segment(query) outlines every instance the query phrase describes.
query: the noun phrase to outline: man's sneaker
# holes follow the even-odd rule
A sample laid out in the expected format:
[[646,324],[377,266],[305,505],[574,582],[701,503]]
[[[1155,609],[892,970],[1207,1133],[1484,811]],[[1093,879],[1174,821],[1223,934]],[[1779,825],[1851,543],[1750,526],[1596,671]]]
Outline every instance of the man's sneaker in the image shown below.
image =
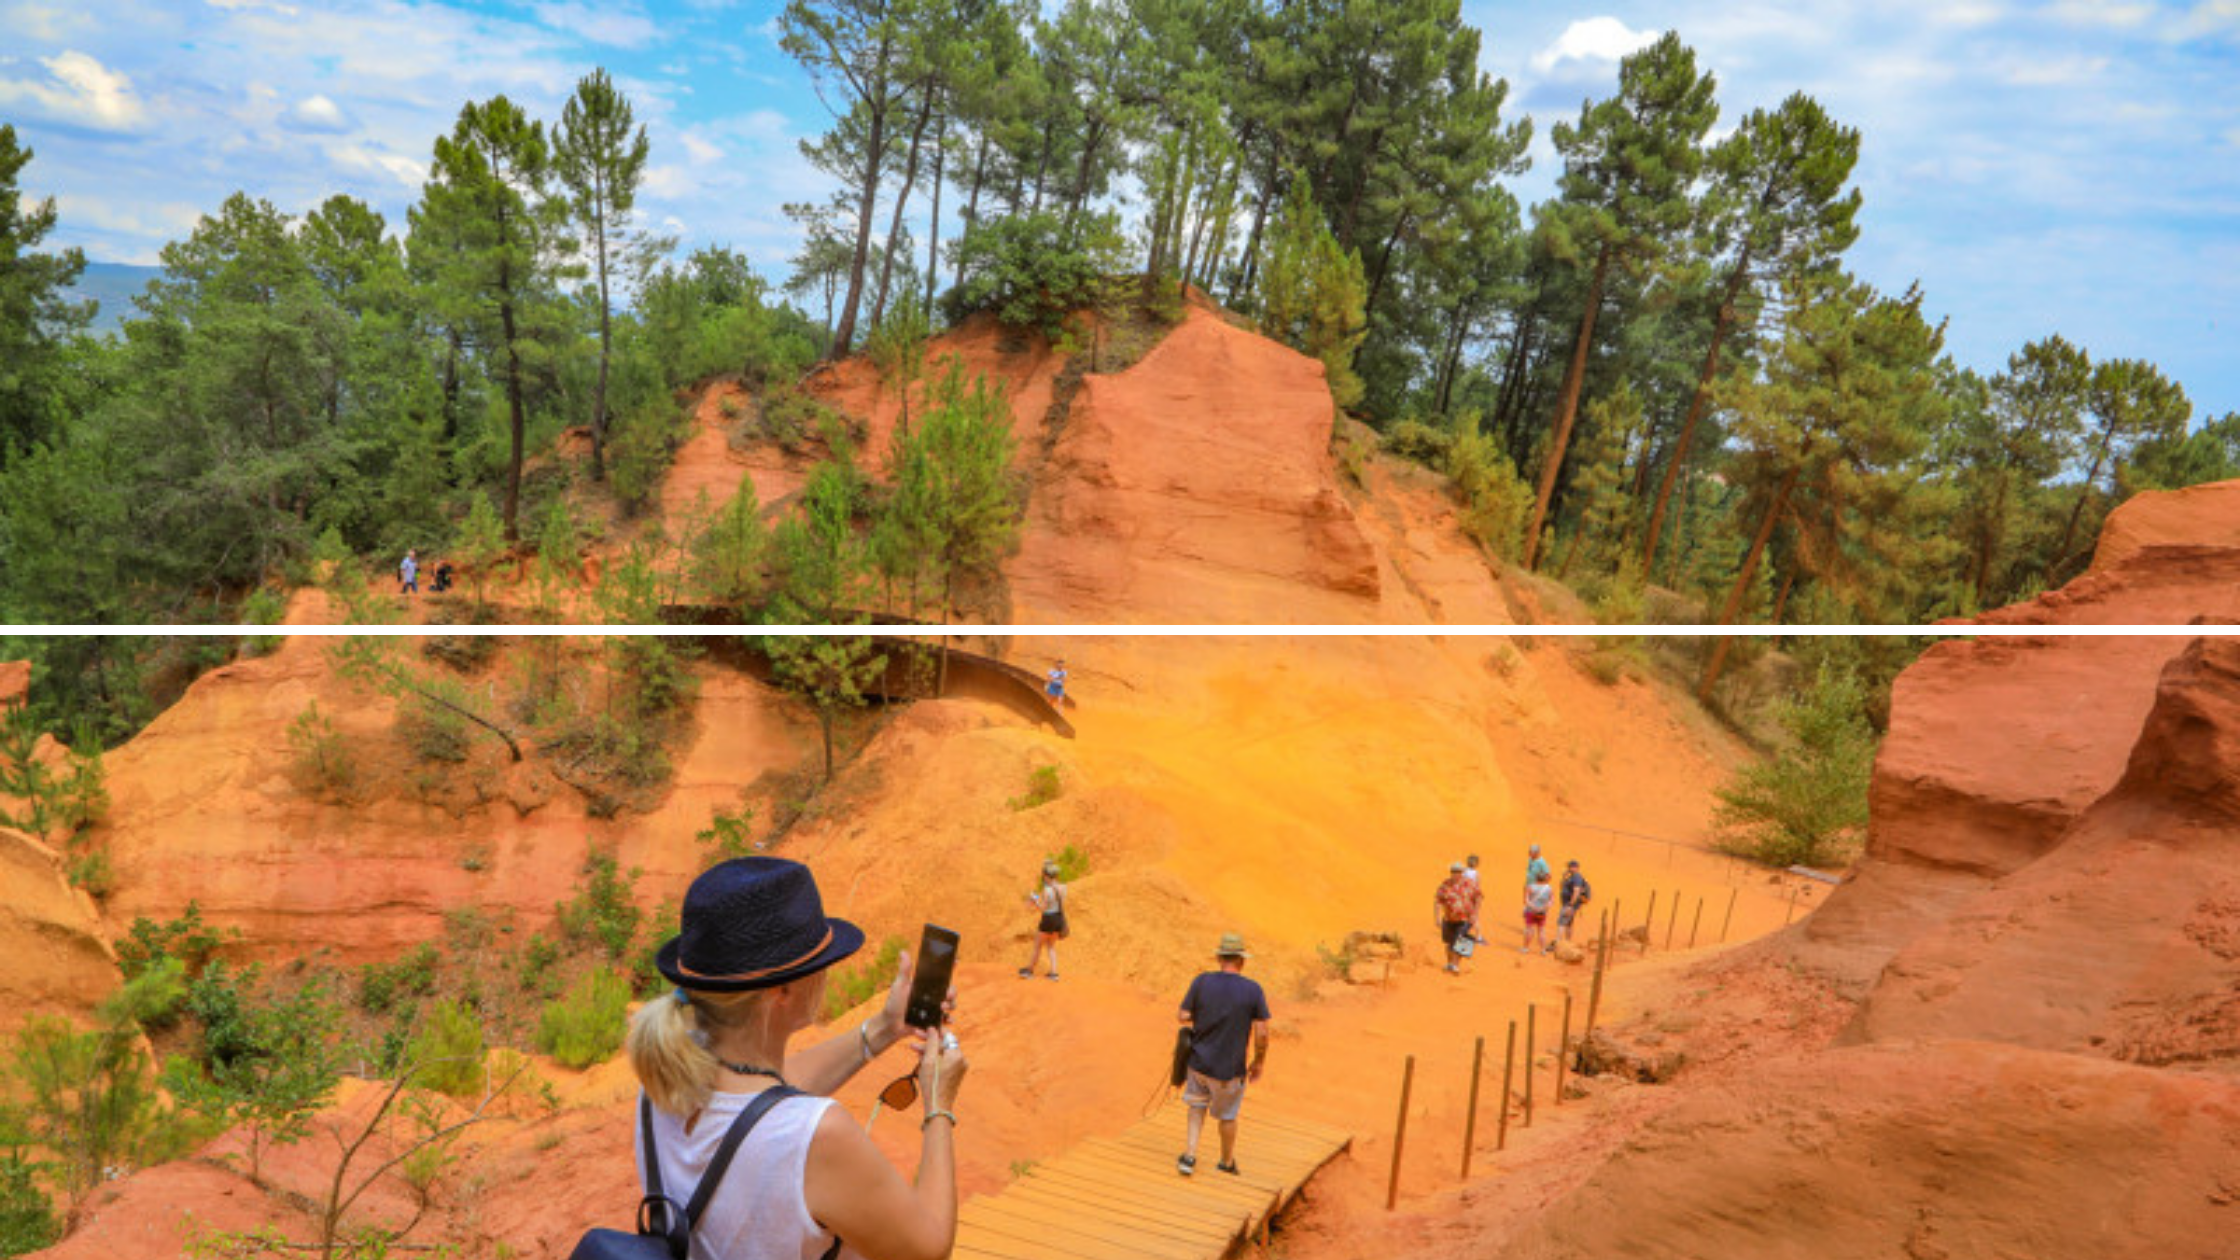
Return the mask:
[[1047,974],[1047,979],[1054,981],[1059,978],[1058,972],[1052,971]]
[[1187,1177],[1193,1176],[1196,1164],[1195,1156],[1184,1154],[1178,1157],[1177,1166],[1178,1173],[1182,1176]]
[[1216,1163],[1217,1171],[1223,1172],[1232,1175],[1240,1175],[1240,1170],[1234,1162],[1229,1162],[1225,1163]]
[[1032,978],[1033,973],[1031,968],[1023,968],[1018,971],[1018,976],[1023,979]]

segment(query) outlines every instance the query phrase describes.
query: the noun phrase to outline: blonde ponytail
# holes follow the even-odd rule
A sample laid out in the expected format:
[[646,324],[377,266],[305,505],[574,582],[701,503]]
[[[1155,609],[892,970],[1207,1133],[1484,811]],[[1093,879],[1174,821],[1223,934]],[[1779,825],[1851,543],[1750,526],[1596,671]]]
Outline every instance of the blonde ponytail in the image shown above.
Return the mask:
[[726,994],[695,992],[685,995],[680,991],[645,1002],[632,1019],[625,1045],[630,1063],[653,1105],[674,1116],[687,1119],[705,1108],[714,1087],[718,1065],[714,1054],[705,1045],[704,1029],[741,1023],[763,993]]

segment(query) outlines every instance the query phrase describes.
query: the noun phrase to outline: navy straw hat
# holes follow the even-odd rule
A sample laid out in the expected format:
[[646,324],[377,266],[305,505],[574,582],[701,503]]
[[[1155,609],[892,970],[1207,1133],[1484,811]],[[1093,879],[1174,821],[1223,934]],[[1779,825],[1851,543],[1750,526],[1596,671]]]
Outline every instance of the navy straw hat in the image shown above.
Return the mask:
[[681,988],[714,992],[740,992],[775,987],[824,969],[854,953],[864,943],[863,931],[852,923],[826,916],[811,872],[800,863],[776,857],[757,856],[732,859],[710,868],[691,883],[682,906],[682,933],[661,946],[655,962],[662,975]]

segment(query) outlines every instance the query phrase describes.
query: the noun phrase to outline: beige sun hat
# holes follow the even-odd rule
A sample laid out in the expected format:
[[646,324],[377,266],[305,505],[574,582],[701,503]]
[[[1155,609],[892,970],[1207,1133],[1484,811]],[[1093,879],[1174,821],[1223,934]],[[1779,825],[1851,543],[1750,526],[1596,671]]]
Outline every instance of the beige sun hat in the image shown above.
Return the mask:
[[1223,934],[1215,952],[1217,957],[1225,957],[1248,958],[1252,956],[1246,946],[1245,940],[1239,933],[1229,932]]

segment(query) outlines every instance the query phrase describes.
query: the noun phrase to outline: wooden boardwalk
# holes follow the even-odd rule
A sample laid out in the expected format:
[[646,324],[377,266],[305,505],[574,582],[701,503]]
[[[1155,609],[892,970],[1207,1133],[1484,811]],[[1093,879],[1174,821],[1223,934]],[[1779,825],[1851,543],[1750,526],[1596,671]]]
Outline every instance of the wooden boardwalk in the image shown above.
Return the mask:
[[1183,1140],[1185,1114],[1179,1102],[1174,1102],[1114,1138],[1092,1138],[1059,1156],[1033,1165],[1004,1191],[971,1199],[962,1208],[953,1260],[1217,1260],[1239,1253],[1252,1233],[1263,1233],[1274,1214],[1298,1195],[1311,1175],[1351,1145],[1351,1134],[1247,1106],[1241,1118],[1237,1153],[1240,1175],[1217,1172],[1218,1130],[1209,1117],[1201,1142],[1197,1175],[1186,1180],[1175,1171]]

